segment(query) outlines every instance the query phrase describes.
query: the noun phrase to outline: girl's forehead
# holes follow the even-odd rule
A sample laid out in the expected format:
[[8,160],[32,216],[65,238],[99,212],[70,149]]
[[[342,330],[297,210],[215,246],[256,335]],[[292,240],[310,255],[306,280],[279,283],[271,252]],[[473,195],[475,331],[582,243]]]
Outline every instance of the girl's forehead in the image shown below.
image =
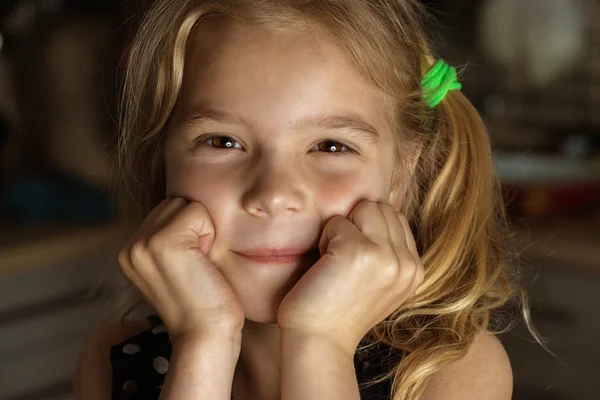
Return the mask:
[[254,24],[230,23],[220,25],[212,31],[205,27],[199,30],[189,42],[186,57],[186,74],[195,78],[206,76],[208,81],[213,81],[225,75],[238,73],[242,70],[251,68],[258,71],[284,66],[288,68],[301,69],[323,70],[323,66],[332,66],[341,74],[347,74],[358,75],[339,46],[325,36],[315,36],[312,31],[303,30],[283,32],[270,30]]
[[254,25],[230,24],[225,28],[221,26],[212,31],[205,27],[196,34],[188,46],[182,92],[182,104],[186,110],[209,104],[215,108],[246,110],[250,113],[257,108],[265,107],[291,118],[292,114],[318,112],[323,113],[344,111],[365,116],[372,125],[382,124],[387,108],[383,107],[385,98],[380,90],[365,80],[353,66],[341,47],[328,38],[317,37],[309,31],[304,31],[284,33],[270,30]]

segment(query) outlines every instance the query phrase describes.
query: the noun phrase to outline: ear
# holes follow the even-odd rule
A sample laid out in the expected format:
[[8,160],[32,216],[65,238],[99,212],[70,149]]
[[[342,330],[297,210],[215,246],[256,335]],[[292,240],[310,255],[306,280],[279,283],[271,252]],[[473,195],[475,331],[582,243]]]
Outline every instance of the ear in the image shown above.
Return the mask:
[[390,185],[389,204],[397,211],[401,210],[408,190],[410,185],[409,184],[413,179],[416,168],[422,149],[422,144],[418,143],[413,145],[413,149],[409,153],[408,159],[400,162],[403,167],[398,167],[398,169],[393,175],[393,180]]

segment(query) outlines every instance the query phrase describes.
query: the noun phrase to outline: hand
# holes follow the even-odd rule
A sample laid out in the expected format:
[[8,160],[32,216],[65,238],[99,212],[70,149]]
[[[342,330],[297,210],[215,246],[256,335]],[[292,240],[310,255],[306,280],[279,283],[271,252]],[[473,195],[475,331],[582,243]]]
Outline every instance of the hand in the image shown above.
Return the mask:
[[205,207],[201,203],[187,201],[181,198],[164,200],[147,216],[139,230],[120,252],[119,261],[122,271],[133,285],[138,289],[158,313],[165,325],[172,341],[184,336],[214,333],[240,335],[245,318],[245,314],[239,298],[223,275],[207,256],[214,239],[214,228],[210,217]]
[[318,247],[322,256],[307,272],[284,298],[278,310],[277,320],[282,332],[289,330],[301,331],[328,337],[352,355],[360,341],[369,330],[387,317],[413,295],[422,282],[424,272],[408,222],[402,214],[396,213],[390,205],[363,200],[356,206],[348,217],[334,216],[326,224]]

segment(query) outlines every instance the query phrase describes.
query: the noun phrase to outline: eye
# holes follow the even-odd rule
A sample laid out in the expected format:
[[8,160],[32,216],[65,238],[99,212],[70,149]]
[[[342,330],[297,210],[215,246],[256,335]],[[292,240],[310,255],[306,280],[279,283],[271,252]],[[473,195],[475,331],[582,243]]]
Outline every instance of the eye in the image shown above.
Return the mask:
[[356,154],[357,152],[353,149],[346,145],[340,142],[333,140],[328,139],[321,142],[316,145],[317,150],[322,152],[331,153],[348,153]]
[[[230,137],[226,136],[221,136],[215,135],[217,136],[212,136],[200,141],[200,146],[212,147],[220,149],[225,149],[242,148],[241,144],[235,140]],[[236,147],[236,142],[240,146]]]
[[[219,135],[215,135],[199,140],[200,147],[206,147],[218,149],[243,149],[242,145],[237,141],[229,136]],[[313,150],[316,146],[316,151],[328,153],[345,153],[358,154],[358,152],[343,143],[329,139],[321,142],[314,146]]]

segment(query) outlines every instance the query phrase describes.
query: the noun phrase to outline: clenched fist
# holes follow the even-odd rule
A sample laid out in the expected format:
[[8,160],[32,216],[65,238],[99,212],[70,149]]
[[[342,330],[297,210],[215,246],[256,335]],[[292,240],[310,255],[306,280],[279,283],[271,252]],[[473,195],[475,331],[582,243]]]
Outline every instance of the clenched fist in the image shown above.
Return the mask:
[[179,198],[165,200],[150,212],[137,232],[124,247],[119,254],[119,263],[124,274],[154,308],[164,322],[172,342],[189,335],[216,334],[236,336],[240,334],[245,320],[244,309],[237,295],[216,265],[209,260],[208,253],[212,245],[215,234],[213,225],[207,210],[202,204]]

